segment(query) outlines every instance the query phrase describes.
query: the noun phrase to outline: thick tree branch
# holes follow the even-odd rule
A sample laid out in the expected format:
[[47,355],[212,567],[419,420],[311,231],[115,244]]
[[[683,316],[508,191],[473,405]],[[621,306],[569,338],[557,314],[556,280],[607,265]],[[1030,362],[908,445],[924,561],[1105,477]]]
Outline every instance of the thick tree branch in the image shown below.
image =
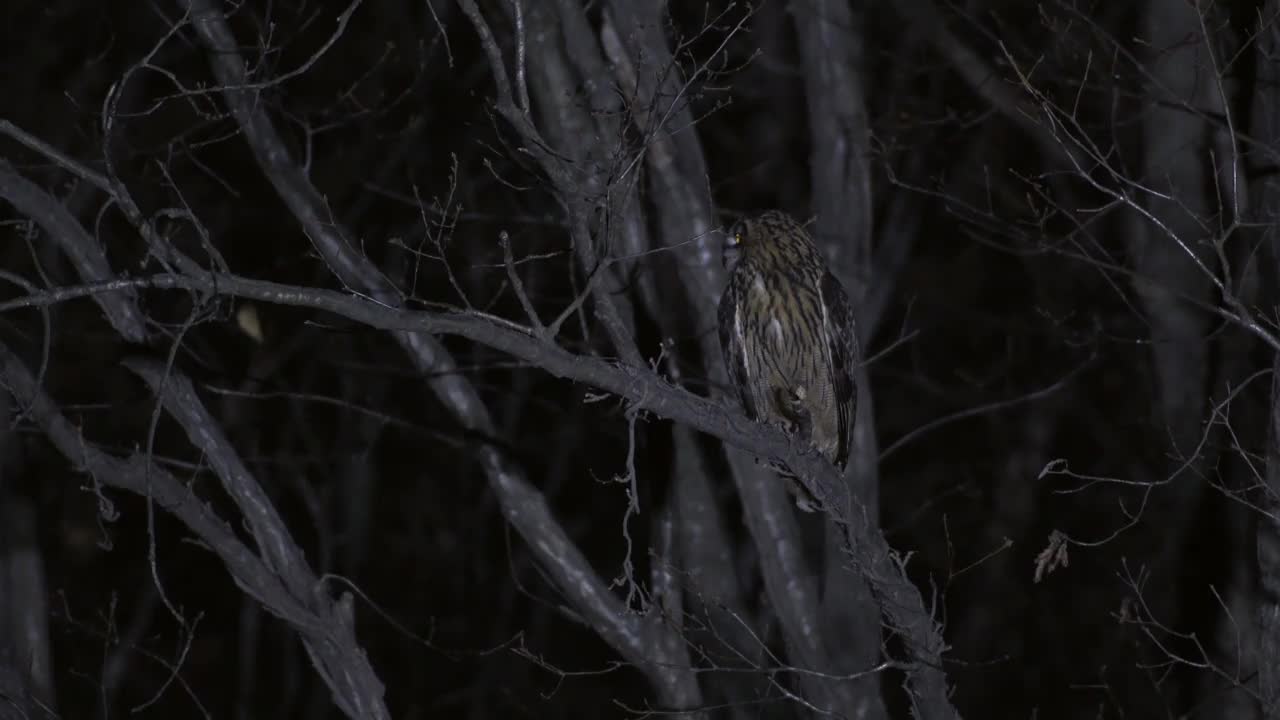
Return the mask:
[[166,409],[184,429],[192,443],[201,451],[228,494],[236,503],[269,568],[277,574],[296,597],[305,598],[313,590],[314,576],[301,549],[297,546],[270,499],[231,446],[220,425],[209,413],[196,394],[190,380],[173,369],[148,359],[130,358],[124,361],[125,366],[144,380]]
[[[100,244],[89,235],[63,204],[59,203],[44,190],[20,175],[6,161],[0,160],[0,196],[10,202],[18,212],[30,218],[42,227],[63,252],[84,282],[93,283],[107,281],[115,275]],[[137,309],[134,291],[125,289],[117,293],[103,293],[94,297],[111,324],[122,337],[133,342],[142,342],[146,336],[145,322]]]
[[855,17],[847,2],[834,0],[793,0],[791,6],[799,36],[799,46],[803,60],[811,143],[810,172],[813,188],[812,210],[816,215],[816,236],[852,298],[859,299],[866,295],[867,272],[870,268],[873,213],[870,164],[870,135],[865,104],[860,30],[862,17]]
[[[353,636],[350,594],[331,602],[318,579],[303,565],[294,565],[287,570],[306,587],[305,595],[298,595],[281,575],[241,542],[223,519],[185,485],[141,452],[124,459],[97,450],[60,411],[19,358],[6,347],[0,345],[0,369],[5,387],[66,458],[76,468],[108,486],[120,488],[151,499],[182,522],[219,557],[241,589],[297,630],[321,666],[321,671],[339,706],[351,718],[390,718],[382,700],[383,688]],[[228,447],[212,446],[219,455],[232,452]],[[180,412],[199,412],[203,408],[187,407]],[[170,374],[170,383],[187,382]]]
[[258,546],[268,570],[280,578],[286,591],[313,614],[320,632],[304,633],[303,642],[322,677],[331,689],[337,705],[351,718],[390,718],[383,699],[384,689],[356,640],[352,596],[345,592],[336,602],[330,598],[270,500],[230,444],[220,426],[203,405],[189,379],[155,360],[135,358],[125,361],[125,366],[143,379],[209,463],[230,497],[236,502]]

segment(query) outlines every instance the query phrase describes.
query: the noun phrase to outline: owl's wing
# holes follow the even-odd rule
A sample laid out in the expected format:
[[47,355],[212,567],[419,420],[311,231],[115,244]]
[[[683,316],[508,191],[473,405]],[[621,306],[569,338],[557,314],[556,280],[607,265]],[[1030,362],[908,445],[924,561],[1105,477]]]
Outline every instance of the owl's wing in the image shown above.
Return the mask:
[[738,286],[731,282],[722,296],[718,308],[719,337],[730,384],[737,391],[747,416],[755,420],[759,416],[753,397],[748,356],[741,318]]
[[843,470],[849,456],[857,406],[857,389],[854,375],[860,356],[853,312],[847,295],[839,281],[828,271],[823,273],[820,283],[820,294],[825,319],[824,336],[828,344],[831,358],[831,384],[834,389],[837,411],[838,444],[835,463]]

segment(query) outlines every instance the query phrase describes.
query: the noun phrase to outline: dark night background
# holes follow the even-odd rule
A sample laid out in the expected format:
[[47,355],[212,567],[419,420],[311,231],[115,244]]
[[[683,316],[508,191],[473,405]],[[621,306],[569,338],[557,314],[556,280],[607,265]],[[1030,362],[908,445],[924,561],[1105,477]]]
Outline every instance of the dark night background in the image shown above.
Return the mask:
[[[568,717],[897,717],[1040,718],[1279,717],[1280,450],[1271,434],[1278,274],[1271,226],[1280,203],[1277,2],[1081,2],[553,0],[38,2],[10,1],[0,12],[0,382],[7,420],[0,441],[0,699],[0,717]],[[737,412],[722,376],[711,309],[723,286],[718,230],[739,216],[775,206],[807,220],[856,304],[863,355],[858,442],[847,478],[924,599],[887,598],[942,624],[950,704],[914,685],[916,659],[861,580],[877,548],[859,546],[845,563],[820,517],[797,515],[776,480],[705,431],[583,379],[596,364],[671,381]],[[480,329],[530,324],[512,274],[546,325],[587,292],[552,341],[524,334],[525,355],[465,332],[441,331],[431,352],[380,323],[223,285],[167,287],[146,278],[212,272],[339,294],[379,311],[458,313]],[[306,562],[275,564],[229,484],[261,489]],[[307,651],[351,592],[355,650],[317,661]],[[667,644],[641,664],[600,628],[609,612]],[[240,552],[284,580],[254,587],[218,551]],[[183,420],[159,398],[190,383],[202,420]],[[55,297],[50,292],[114,279],[137,283]],[[173,504],[217,517],[210,535]],[[578,359],[566,366],[538,346],[551,341]],[[573,553],[544,551],[551,537],[571,540]],[[385,703],[354,711],[341,694]],[[791,633],[808,621],[811,647]]]

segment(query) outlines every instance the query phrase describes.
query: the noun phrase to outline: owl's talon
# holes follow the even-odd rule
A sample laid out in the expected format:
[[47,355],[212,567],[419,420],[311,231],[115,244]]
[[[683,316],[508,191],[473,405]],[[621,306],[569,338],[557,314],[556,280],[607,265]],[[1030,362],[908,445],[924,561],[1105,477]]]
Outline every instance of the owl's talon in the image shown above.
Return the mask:
[[796,434],[803,438],[808,439],[812,438],[812,418],[808,407],[805,403],[807,392],[804,386],[794,388],[787,399],[788,409],[791,415]]

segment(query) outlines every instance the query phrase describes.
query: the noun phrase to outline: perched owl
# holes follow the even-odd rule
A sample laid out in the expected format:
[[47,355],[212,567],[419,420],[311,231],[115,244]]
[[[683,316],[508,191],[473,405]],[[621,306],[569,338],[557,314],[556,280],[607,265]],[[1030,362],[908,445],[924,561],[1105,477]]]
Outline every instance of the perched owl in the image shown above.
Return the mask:
[[[859,353],[851,307],[842,285],[828,270],[824,258],[804,228],[787,214],[774,210],[736,223],[726,232],[722,258],[730,276],[718,308],[719,337],[730,381],[738,391],[746,413],[755,420],[771,423],[809,442],[843,472],[849,454],[856,407],[856,387],[853,376]],[[813,511],[814,500],[793,477],[787,478],[801,510]]]

